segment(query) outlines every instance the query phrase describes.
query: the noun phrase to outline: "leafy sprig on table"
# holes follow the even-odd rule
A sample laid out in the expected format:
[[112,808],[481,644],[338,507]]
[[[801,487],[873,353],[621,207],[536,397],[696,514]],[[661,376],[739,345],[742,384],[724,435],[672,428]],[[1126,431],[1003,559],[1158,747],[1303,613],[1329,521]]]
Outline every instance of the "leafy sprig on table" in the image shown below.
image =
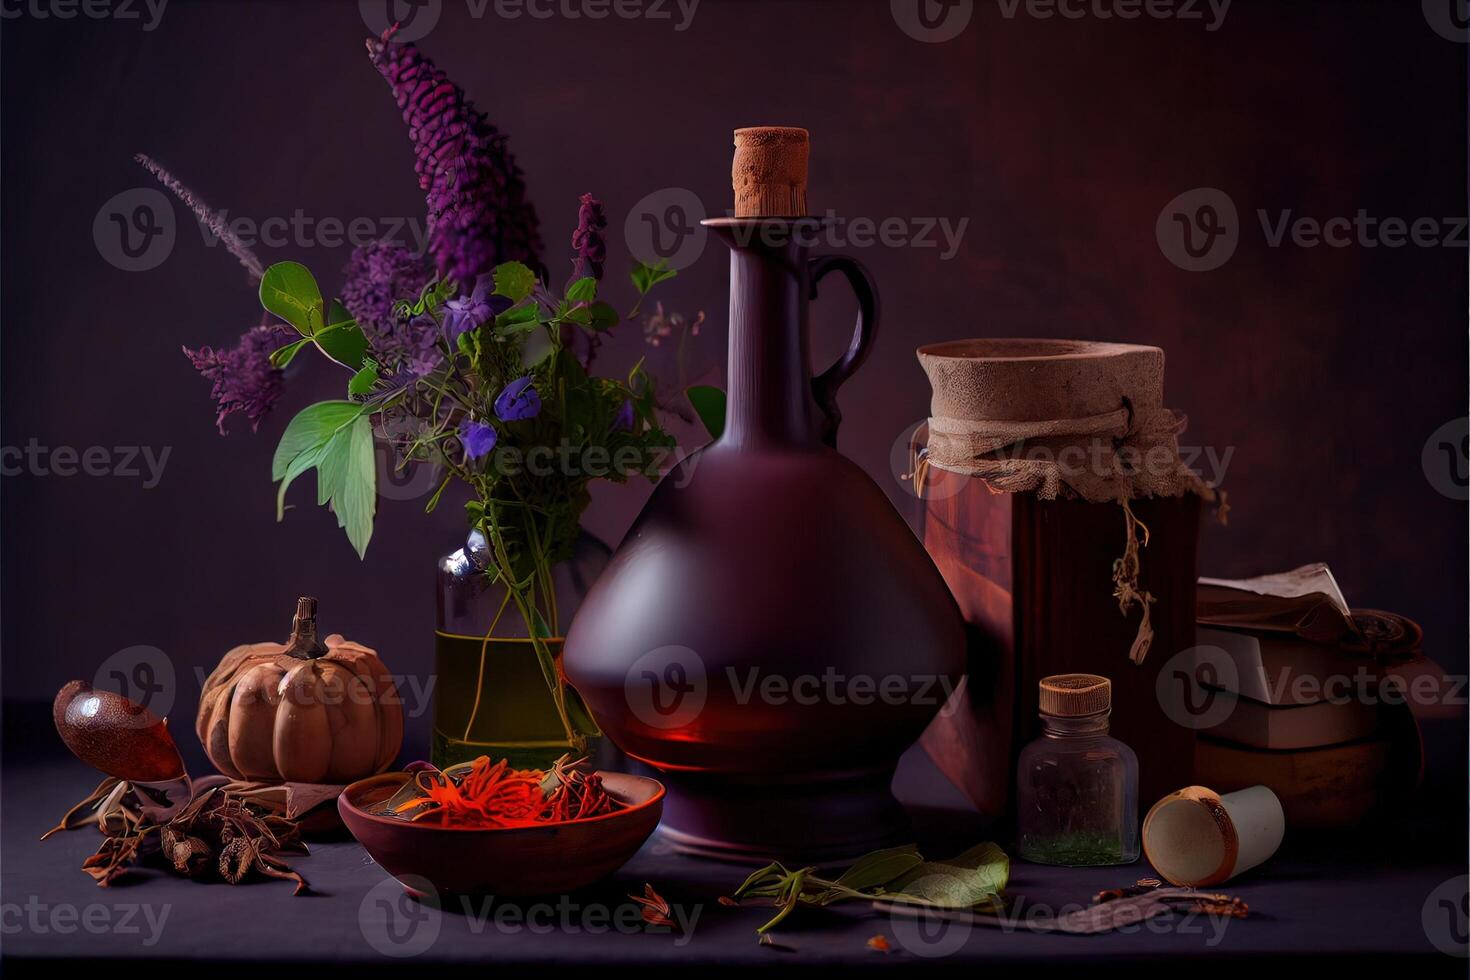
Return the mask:
[[753,899],[772,900],[777,913],[756,931],[763,942],[768,940],[768,934],[800,906],[821,907],[847,900],[884,901],[944,909],[967,909],[997,904],[1009,880],[1009,858],[999,846],[986,841],[946,861],[926,861],[913,844],[876,851],[862,857],[836,879],[821,878],[815,866],[792,870],[777,861],[752,873],[733,894],[732,900]]

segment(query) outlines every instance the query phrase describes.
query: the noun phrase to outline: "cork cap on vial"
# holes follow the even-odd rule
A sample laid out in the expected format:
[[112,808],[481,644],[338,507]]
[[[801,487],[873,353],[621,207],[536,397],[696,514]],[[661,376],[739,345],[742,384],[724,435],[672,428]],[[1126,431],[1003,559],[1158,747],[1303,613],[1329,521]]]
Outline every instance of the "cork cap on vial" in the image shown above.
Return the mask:
[[1041,713],[1055,717],[1084,717],[1109,711],[1111,702],[1111,683],[1109,679],[1098,675],[1078,673],[1047,676],[1039,682],[1039,709]]
[[809,152],[809,133],[802,128],[766,126],[736,129],[734,133],[735,150],[732,171],[736,217],[801,217],[807,214],[806,194]]

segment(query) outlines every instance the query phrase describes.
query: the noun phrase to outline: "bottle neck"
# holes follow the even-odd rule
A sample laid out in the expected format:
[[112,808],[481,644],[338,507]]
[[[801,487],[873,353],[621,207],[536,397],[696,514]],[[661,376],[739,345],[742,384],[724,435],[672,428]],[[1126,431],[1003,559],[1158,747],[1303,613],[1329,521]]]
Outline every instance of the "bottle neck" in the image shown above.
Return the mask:
[[753,219],[739,227],[716,227],[731,249],[731,264],[727,423],[723,441],[732,445],[814,445],[820,441],[816,421],[817,408],[812,392],[807,323],[809,285],[806,248],[777,225],[772,230],[759,227],[760,219]]
[[1062,717],[1041,713],[1042,732],[1045,737],[1062,739],[1071,738],[1094,737],[1108,734],[1109,728],[1109,712],[1102,712],[1094,715],[1078,717]]

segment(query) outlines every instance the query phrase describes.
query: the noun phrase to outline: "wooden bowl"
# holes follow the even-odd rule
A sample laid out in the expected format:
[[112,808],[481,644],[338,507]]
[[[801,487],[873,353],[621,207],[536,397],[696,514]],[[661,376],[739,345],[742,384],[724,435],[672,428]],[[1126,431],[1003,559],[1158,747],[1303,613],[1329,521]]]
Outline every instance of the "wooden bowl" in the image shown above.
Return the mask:
[[338,808],[345,825],[376,862],[414,894],[422,895],[425,880],[441,893],[522,897],[566,893],[591,885],[624,865],[640,848],[660,822],[665,789],[658,781],[638,775],[600,771],[606,793],[627,805],[614,813],[546,826],[509,828],[463,828],[411,822],[367,812],[394,794],[410,776],[403,772],[380,774],[349,785],[338,798]]

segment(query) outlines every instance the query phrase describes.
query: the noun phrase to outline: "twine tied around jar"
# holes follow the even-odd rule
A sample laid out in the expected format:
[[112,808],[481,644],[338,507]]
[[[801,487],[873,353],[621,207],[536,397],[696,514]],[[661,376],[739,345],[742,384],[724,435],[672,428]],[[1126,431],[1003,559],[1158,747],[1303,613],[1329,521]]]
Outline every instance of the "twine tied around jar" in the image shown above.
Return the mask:
[[1129,502],[1139,497],[1197,495],[1217,505],[1216,518],[1225,524],[1228,507],[1224,492],[1211,487],[1180,459],[1177,438],[1187,425],[1186,416],[1166,408],[1139,409],[1125,396],[1117,409],[1081,418],[1010,421],[931,417],[915,431],[910,443],[910,474],[916,494],[922,499],[931,468],[982,479],[993,493],[1035,493],[1040,499],[1079,498],[1095,503],[1116,502],[1123,511],[1126,537],[1123,553],[1113,564],[1113,593],[1125,618],[1135,604],[1141,609],[1141,620],[1128,656],[1135,665],[1145,659],[1153,638],[1149,608],[1156,598],[1139,585],[1140,552],[1149,542],[1149,530],[1134,514]]

